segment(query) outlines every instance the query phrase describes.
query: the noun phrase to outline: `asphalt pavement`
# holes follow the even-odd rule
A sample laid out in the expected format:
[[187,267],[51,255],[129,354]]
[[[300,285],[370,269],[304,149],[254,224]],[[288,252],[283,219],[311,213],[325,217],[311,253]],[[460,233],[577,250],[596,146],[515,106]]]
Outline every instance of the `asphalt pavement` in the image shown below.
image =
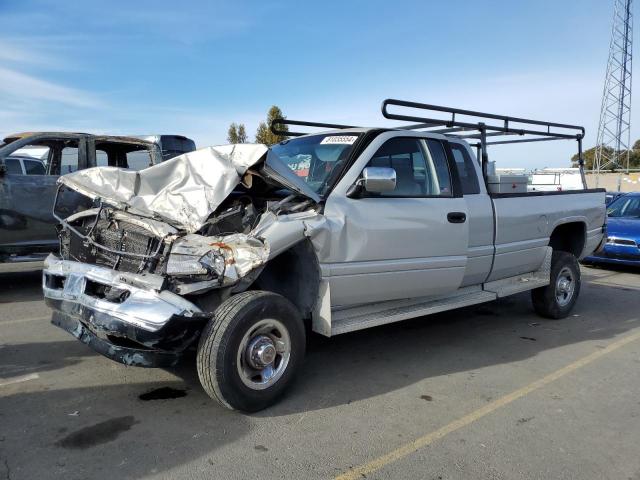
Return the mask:
[[533,313],[528,293],[491,303],[327,339],[313,335],[300,379],[280,404],[252,416],[225,410],[209,399],[199,386],[193,358],[171,370],[129,368],[102,357],[49,323],[49,313],[42,300],[39,272],[0,276],[0,479],[266,479],[397,478],[426,479],[640,479],[640,274],[630,270],[583,269],[583,291],[572,316],[560,321],[543,320]]

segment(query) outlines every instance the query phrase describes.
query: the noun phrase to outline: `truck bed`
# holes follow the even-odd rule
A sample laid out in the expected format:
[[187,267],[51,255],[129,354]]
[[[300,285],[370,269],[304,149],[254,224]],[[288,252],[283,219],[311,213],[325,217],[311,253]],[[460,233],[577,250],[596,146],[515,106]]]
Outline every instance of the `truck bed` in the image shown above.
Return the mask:
[[572,191],[493,194],[491,196],[495,211],[495,255],[493,268],[488,281],[504,278],[535,270],[539,267],[543,260],[550,236],[559,225],[571,223],[581,223],[585,230],[585,241],[578,256],[582,257],[592,252],[600,243],[606,219],[605,200],[605,189],[590,189]]

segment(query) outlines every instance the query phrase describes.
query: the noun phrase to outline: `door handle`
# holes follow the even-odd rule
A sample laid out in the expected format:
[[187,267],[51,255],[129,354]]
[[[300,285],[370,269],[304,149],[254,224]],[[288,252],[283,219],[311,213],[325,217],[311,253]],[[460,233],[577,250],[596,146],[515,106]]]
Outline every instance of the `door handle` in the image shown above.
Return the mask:
[[447,220],[451,223],[464,223],[466,220],[466,214],[463,212],[449,212],[447,215]]

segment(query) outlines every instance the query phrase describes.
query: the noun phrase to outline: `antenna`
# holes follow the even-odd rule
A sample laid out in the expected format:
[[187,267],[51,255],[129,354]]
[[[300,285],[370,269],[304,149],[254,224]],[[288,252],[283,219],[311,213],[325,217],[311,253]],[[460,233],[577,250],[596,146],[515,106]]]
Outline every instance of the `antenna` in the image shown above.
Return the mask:
[[633,0],[614,0],[614,12],[609,54],[603,91],[594,168],[596,175],[596,186],[598,186],[600,172],[607,169],[622,169],[629,170],[630,144],[630,125],[632,70],[632,41],[633,19],[631,9]]

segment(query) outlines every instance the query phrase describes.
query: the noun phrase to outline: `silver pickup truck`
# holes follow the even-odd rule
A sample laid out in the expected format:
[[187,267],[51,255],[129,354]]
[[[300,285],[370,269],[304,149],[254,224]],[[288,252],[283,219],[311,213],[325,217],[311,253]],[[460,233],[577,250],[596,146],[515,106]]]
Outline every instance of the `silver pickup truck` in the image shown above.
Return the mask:
[[[291,138],[269,148],[261,145],[231,145],[201,149],[138,172],[106,167],[80,171],[59,178],[59,191],[72,190],[92,199],[93,207],[60,219],[60,254],[48,256],[43,276],[44,295],[53,312],[52,322],[107,357],[130,366],[173,366],[188,349],[197,349],[197,369],[203,388],[213,399],[230,408],[253,412],[273,404],[301,370],[308,331],[330,336],[484,302],[530,290],[536,312],[553,320],[568,316],[580,292],[579,259],[599,248],[605,236],[605,190],[538,192],[517,191],[518,179],[490,180],[487,150],[490,145],[545,139],[577,141],[580,153],[584,128],[393,100],[382,104],[385,118],[407,122],[398,128],[364,128],[288,120],[276,120],[271,129],[278,134],[283,124],[330,129],[315,134],[287,133]],[[389,112],[389,107],[435,112],[435,118]]]

